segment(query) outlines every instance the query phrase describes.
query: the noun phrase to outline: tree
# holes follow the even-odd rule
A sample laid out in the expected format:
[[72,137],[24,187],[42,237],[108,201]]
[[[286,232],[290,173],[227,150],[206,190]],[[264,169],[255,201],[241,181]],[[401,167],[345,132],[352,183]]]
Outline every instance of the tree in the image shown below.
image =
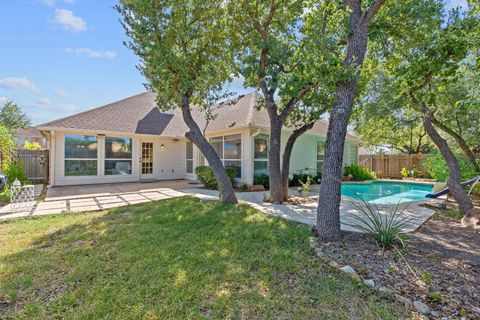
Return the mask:
[[358,109],[353,113],[355,133],[369,146],[390,148],[398,152],[409,154],[427,153],[432,149],[432,144],[423,126],[421,116],[417,111],[404,109],[405,100],[396,96],[396,89],[392,84],[391,80],[385,72],[378,71],[371,80],[366,91],[365,97],[360,100]]
[[383,5],[384,0],[375,0],[366,10],[362,0],[343,0],[344,9],[348,16],[348,24],[350,31],[346,38],[345,58],[343,64],[352,71],[349,77],[338,82],[335,101],[330,117],[325,147],[325,153],[317,212],[317,231],[320,239],[326,241],[339,241],[341,236],[339,211],[343,153],[349,119],[357,93],[358,79],[365,57],[369,35],[369,26],[372,20]]
[[181,108],[183,118],[189,129],[185,136],[197,146],[206,158],[220,187],[220,197],[223,202],[236,203],[237,201],[232,184],[218,155],[209,143],[198,125],[193,118],[191,108],[197,108],[205,114],[213,107],[212,97],[218,96],[224,83],[231,79],[233,60],[226,32],[227,19],[223,0],[204,1],[200,0],[176,0],[160,1],[138,0],[124,0],[116,7],[122,17],[122,23],[126,33],[130,40],[126,45],[140,58],[141,62],[138,68],[148,81],[147,87],[157,93],[157,105],[162,109]]
[[438,129],[450,134],[448,128],[436,118],[439,104],[443,104],[445,88],[451,87],[458,83],[458,70],[471,51],[467,41],[474,26],[478,23],[477,18],[473,16],[463,15],[456,11],[451,12],[445,20],[443,5],[439,4],[436,13],[433,14],[429,32],[420,33],[412,32],[414,41],[405,46],[401,44],[391,50],[391,54],[388,61],[384,64],[389,71],[391,84],[391,88],[395,88],[396,98],[403,101],[404,110],[410,110],[421,114],[423,125],[430,138],[437,147],[448,166],[449,172],[448,186],[452,195],[456,200],[461,211],[465,213],[474,206],[471,202],[461,186],[461,174],[458,162],[447,141],[441,134]]
[[7,100],[0,109],[0,123],[14,133],[17,129],[24,128],[29,126],[31,122],[27,115],[22,111],[20,107],[11,100]]
[[0,169],[4,171],[7,167],[13,152],[16,147],[16,142],[13,136],[11,131],[4,126],[5,125],[0,124]]
[[[229,7],[232,17],[231,29],[232,39],[238,39],[237,58],[240,64],[239,72],[245,79],[245,85],[259,89],[264,96],[260,106],[267,110],[270,125],[269,148],[269,174],[270,198],[272,202],[282,202],[288,198],[288,181],[291,152],[297,139],[312,127],[321,114],[329,108],[328,97],[332,92],[324,89],[337,81],[338,71],[341,67],[340,48],[336,43],[336,36],[342,29],[342,17],[336,1],[323,1],[315,6],[309,1],[299,1],[259,0],[257,1],[231,1]],[[281,143],[282,129],[288,126],[293,131],[287,141],[283,156],[281,154]]]

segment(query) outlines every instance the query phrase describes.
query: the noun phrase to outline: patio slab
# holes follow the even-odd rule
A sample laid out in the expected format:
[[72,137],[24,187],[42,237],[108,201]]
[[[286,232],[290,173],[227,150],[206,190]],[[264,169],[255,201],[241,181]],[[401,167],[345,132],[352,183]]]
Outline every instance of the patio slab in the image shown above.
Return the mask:
[[[268,192],[244,192],[236,194],[239,200],[243,201],[255,208],[270,215],[310,225],[316,225],[317,207],[317,202],[301,205],[279,204],[268,203],[263,201],[264,195],[268,195]],[[410,220],[402,228],[402,232],[413,232],[434,214],[433,210],[418,205],[426,201],[416,202],[405,203],[400,206],[403,211],[402,216],[406,217]],[[363,215],[354,201],[344,197],[342,197],[340,208],[341,229],[345,231],[358,232],[360,231],[351,225],[359,222],[354,217]],[[218,199],[218,191],[198,188],[186,189],[182,191],[204,199]],[[391,214],[392,205],[379,206],[379,208],[383,216],[387,216]],[[292,188],[291,192],[293,195],[296,190]]]

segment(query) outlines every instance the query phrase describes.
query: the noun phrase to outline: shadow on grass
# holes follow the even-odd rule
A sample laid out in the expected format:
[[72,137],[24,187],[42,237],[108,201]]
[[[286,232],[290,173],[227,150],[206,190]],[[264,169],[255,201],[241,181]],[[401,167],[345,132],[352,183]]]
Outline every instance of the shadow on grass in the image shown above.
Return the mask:
[[[103,318],[120,319],[147,318],[151,319],[222,318],[256,319],[273,318],[287,319],[294,318],[397,318],[404,310],[380,297],[366,288],[330,270],[313,256],[308,243],[309,230],[306,226],[271,217],[244,205],[231,206],[215,202],[203,202],[189,197],[114,209],[104,213],[68,215],[13,222],[8,229],[14,234],[5,241],[25,241],[25,245],[9,254],[0,256],[0,312],[12,318],[65,318],[92,319]],[[21,232],[27,222],[38,236],[32,244],[28,244],[28,236]],[[52,232],[53,226],[66,219],[72,219]]]

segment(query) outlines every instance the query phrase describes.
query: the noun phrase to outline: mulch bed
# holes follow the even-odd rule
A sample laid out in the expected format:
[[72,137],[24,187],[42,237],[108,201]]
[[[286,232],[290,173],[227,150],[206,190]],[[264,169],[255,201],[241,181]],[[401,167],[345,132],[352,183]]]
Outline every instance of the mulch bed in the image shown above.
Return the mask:
[[399,248],[403,255],[394,249],[383,252],[372,239],[365,235],[356,233],[345,233],[343,240],[340,244],[322,244],[323,253],[341,264],[348,264],[354,267],[361,276],[366,279],[374,279],[376,286],[384,286],[403,296],[413,300],[421,300],[442,317],[459,318],[463,316],[473,319],[480,319],[480,232],[468,229],[462,228],[459,221],[445,218],[438,213],[413,234],[409,235],[404,249]]

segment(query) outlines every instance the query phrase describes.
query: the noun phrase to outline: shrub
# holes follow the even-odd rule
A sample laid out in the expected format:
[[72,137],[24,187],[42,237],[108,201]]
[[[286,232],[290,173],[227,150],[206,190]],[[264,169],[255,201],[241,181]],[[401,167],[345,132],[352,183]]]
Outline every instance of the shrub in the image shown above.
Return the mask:
[[401,171],[402,177],[407,178],[416,178],[421,176],[421,171],[420,171],[415,168],[413,168],[409,170],[405,167],[403,167]]
[[249,188],[247,184],[245,183],[244,183],[240,185],[239,188],[240,190],[244,192],[247,191],[248,191]]
[[[195,168],[195,172],[199,181],[204,185],[207,187],[215,189],[219,189],[219,187],[212,170],[211,167],[207,166],[199,166]],[[236,174],[237,172],[235,167],[231,166],[226,166],[225,168],[226,172],[229,177],[231,182],[232,182],[232,185],[235,185],[235,180]]]
[[5,170],[7,167],[11,156],[16,146],[16,143],[14,138],[11,132],[4,126],[0,124],[0,153],[2,153],[2,161],[0,170]]
[[301,180],[298,182],[301,184],[302,196],[305,198],[307,198],[309,195],[311,185],[313,181],[313,179],[309,174],[305,182]]
[[296,187],[301,186],[301,182],[304,182],[308,180],[306,179],[312,179],[312,181],[314,180],[312,175],[303,173],[292,174],[292,179],[289,179],[289,186],[291,186]]
[[376,204],[372,204],[368,203],[362,199],[362,203],[360,204],[355,203],[357,210],[364,214],[362,215],[354,215],[354,219],[358,222],[353,224],[346,224],[361,231],[373,238],[384,250],[389,247],[394,245],[395,242],[399,242],[403,247],[404,245],[401,228],[410,221],[406,217],[402,217],[402,214],[405,208],[399,210],[399,204],[392,206],[391,212],[387,215],[382,213]]
[[9,184],[12,184],[15,179],[18,179],[22,184],[22,185],[28,182],[28,180],[25,174],[24,168],[23,164],[19,161],[14,161],[10,162],[5,172],[9,180]]
[[253,183],[255,185],[263,185],[267,190],[269,187],[269,176],[266,174],[259,174],[254,176]]
[[27,150],[41,150],[42,148],[42,146],[37,142],[32,142],[26,141],[24,144],[23,148]]
[[[437,151],[426,159],[424,163],[424,168],[429,175],[434,179],[444,182],[448,180],[449,174],[449,170],[447,165],[445,161],[439,151]],[[457,160],[461,171],[462,180],[467,180],[475,177],[478,175],[475,170],[472,164],[459,155],[456,155]]]
[[344,167],[344,176],[352,176],[355,181],[373,180],[376,179],[375,174],[355,163],[353,163]]

